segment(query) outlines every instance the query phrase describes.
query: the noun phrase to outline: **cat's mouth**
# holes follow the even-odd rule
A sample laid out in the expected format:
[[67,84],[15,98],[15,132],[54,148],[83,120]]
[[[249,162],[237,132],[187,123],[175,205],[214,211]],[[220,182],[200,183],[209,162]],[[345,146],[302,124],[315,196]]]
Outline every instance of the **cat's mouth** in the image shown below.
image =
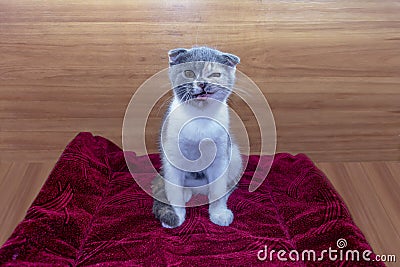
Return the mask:
[[194,98],[197,99],[202,100],[206,99],[212,95],[213,93],[208,92],[204,92],[199,94],[194,95]]

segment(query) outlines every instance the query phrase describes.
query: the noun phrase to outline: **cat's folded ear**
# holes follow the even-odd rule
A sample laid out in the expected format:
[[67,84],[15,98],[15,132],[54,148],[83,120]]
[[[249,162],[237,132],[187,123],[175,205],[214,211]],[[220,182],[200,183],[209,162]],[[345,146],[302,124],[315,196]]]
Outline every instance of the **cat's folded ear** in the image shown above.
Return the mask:
[[169,63],[172,65],[176,64],[176,62],[180,55],[187,52],[189,50],[182,48],[175,48],[177,49],[173,49],[168,52],[169,59]]
[[227,53],[223,53],[222,55],[226,61],[226,64],[232,67],[234,67],[238,64],[240,63],[240,58],[232,54]]

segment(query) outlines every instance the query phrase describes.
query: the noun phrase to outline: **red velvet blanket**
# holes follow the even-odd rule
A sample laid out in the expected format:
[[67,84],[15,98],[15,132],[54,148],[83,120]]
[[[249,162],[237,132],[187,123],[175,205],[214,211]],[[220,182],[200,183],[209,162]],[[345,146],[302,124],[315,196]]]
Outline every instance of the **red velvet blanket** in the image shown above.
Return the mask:
[[[186,220],[182,226],[174,229],[163,229],[152,213],[152,198],[138,186],[127,169],[123,153],[120,148],[102,137],[95,137],[88,133],[81,133],[67,146],[26,216],[0,250],[0,261],[3,265],[24,266],[30,265],[69,266],[87,265],[116,266],[251,266],[259,265],[278,266],[383,266],[373,260],[374,254],[369,254],[370,247],[362,233],[353,222],[344,203],[321,171],[304,155],[277,154],[267,178],[255,192],[248,192],[248,186],[257,161],[264,157],[250,156],[248,165],[237,190],[231,195],[228,204],[235,216],[233,223],[227,227],[217,226],[209,220],[207,206],[188,208]],[[132,156],[131,160],[138,166],[136,175],[149,178],[151,166],[143,166],[143,157]],[[149,155],[157,169],[160,165],[158,155]],[[356,253],[348,250],[358,250],[360,261],[356,262]],[[371,262],[364,261],[363,256],[370,258]]]

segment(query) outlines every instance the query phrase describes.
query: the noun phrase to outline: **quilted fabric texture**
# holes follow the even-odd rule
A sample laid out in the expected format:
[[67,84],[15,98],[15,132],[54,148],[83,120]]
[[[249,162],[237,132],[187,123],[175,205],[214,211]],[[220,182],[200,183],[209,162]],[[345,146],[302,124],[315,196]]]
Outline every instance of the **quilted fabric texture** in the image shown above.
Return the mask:
[[[361,260],[361,252],[372,249],[352,220],[344,203],[325,177],[305,155],[277,154],[267,178],[255,192],[249,193],[248,186],[257,162],[268,162],[267,157],[250,156],[248,165],[237,190],[231,195],[228,205],[236,216],[229,227],[216,226],[209,220],[207,206],[188,208],[186,220],[182,226],[174,229],[163,229],[152,213],[152,198],[137,185],[127,168],[123,153],[120,148],[102,137],[95,137],[88,133],[80,133],[66,148],[22,222],[18,225],[13,234],[0,250],[0,263],[4,266],[87,266],[91,265],[110,266],[228,266],[384,266],[377,262]],[[322,261],[292,261],[288,255],[292,250],[298,251],[300,259],[303,250],[314,250],[318,254],[330,247],[338,252],[336,261],[331,261],[326,254]],[[144,158],[132,154],[129,159],[137,171],[134,175],[150,181],[154,176],[151,166],[146,166]],[[345,239],[347,244],[342,250],[343,255],[349,250],[360,250],[360,262],[341,260],[337,244],[337,239]],[[276,253],[263,260],[265,250],[286,251],[286,261],[281,261]],[[160,167],[158,155],[150,155],[156,169]]]

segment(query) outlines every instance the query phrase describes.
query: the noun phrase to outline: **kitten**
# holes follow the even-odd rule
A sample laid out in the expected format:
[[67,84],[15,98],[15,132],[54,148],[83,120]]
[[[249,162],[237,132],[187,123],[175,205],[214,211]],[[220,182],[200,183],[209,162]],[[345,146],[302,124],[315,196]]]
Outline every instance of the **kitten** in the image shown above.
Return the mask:
[[173,88],[173,99],[166,114],[161,131],[160,152],[162,163],[162,174],[164,178],[157,176],[152,183],[152,189],[154,197],[153,212],[165,228],[173,228],[181,225],[185,219],[185,203],[189,201],[193,194],[204,194],[208,196],[210,220],[217,225],[228,226],[233,220],[233,212],[227,208],[227,201],[240,177],[242,169],[242,161],[238,147],[232,140],[229,130],[229,111],[226,102],[233,89],[236,67],[240,60],[237,56],[206,47],[196,47],[189,49],[178,48],[168,52],[170,66],[169,75]]

